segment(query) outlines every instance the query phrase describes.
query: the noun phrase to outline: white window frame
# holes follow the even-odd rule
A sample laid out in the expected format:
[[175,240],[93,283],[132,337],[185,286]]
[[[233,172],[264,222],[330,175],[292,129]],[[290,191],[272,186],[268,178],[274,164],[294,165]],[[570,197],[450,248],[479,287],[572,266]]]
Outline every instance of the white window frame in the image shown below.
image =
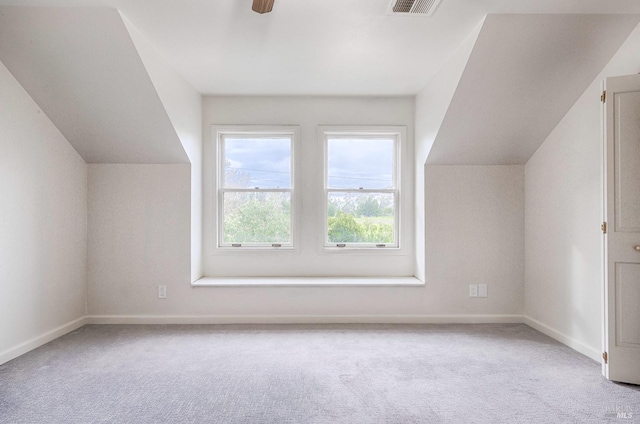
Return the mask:
[[[216,155],[215,163],[217,167],[215,188],[217,201],[214,212],[215,220],[214,249],[221,252],[227,251],[231,252],[262,251],[268,250],[275,251],[285,251],[298,250],[298,195],[296,190],[299,173],[297,155],[300,132],[298,126],[214,126],[212,130]],[[291,141],[290,167],[291,171],[291,183],[289,189],[263,188],[227,188],[223,186],[225,169],[224,162],[224,139],[228,136],[244,136],[262,138],[289,137]],[[287,243],[224,243],[223,239],[224,229],[224,193],[231,192],[246,193],[283,192],[290,193],[291,199],[291,241]]]
[[[401,230],[402,226],[402,201],[401,194],[403,165],[404,161],[403,152],[403,145],[406,139],[406,127],[380,127],[370,126],[348,127],[328,127],[324,126],[318,128],[318,139],[321,140],[323,156],[323,172],[322,191],[323,189],[321,236],[323,251],[332,252],[367,251],[371,252],[386,251],[399,251],[402,246]],[[390,189],[331,189],[327,188],[328,180],[328,142],[330,138],[348,138],[369,139],[394,138],[394,163],[393,176],[394,188]],[[329,194],[334,192],[355,193],[394,193],[394,230],[395,240],[393,244],[358,243],[330,243],[328,239],[328,204]]]

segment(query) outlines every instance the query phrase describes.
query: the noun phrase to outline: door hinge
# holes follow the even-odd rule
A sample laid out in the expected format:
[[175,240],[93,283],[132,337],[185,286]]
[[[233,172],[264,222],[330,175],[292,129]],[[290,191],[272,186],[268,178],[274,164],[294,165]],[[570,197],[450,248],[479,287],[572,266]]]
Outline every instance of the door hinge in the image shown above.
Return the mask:
[[609,363],[608,362],[608,356],[607,352],[603,352],[603,355],[602,356],[605,364]]
[[605,103],[606,101],[606,90],[604,90],[601,95],[601,102]]
[[605,234],[607,233],[607,223],[605,222],[603,222],[601,226],[601,229],[604,235]]

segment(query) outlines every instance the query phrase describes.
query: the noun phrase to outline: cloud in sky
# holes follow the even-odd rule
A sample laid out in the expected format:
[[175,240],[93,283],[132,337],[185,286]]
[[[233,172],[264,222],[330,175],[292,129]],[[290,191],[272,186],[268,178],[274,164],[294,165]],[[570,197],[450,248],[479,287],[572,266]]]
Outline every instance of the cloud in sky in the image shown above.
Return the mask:
[[394,139],[366,139],[330,138],[328,144],[328,166],[329,188],[355,188],[378,189],[391,188],[393,184],[394,160]]
[[[328,149],[328,172],[330,188],[357,189],[361,187],[367,189],[381,189],[393,187],[394,161],[394,139],[369,139],[341,138],[329,138]],[[285,137],[263,138],[250,138],[246,137],[225,138],[224,155],[232,170],[246,174],[246,187],[274,188],[289,188],[291,184],[291,140]]]
[[247,187],[274,188],[289,188],[291,184],[291,140],[287,138],[252,139],[244,137],[245,138],[233,138],[225,140],[224,149],[225,160],[229,160],[232,168],[248,175]]

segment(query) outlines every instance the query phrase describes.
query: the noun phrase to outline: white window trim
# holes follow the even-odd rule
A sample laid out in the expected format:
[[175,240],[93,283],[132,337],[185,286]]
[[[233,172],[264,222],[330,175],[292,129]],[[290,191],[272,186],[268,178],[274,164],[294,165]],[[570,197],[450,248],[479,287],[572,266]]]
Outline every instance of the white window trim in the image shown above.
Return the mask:
[[[300,139],[300,127],[289,125],[272,125],[268,126],[254,125],[212,125],[211,130],[211,140],[214,145],[215,156],[214,160],[215,168],[214,177],[215,181],[212,185],[211,199],[215,199],[215,204],[212,205],[213,219],[209,240],[211,248],[211,254],[236,254],[278,252],[299,252],[300,246],[300,222],[299,218],[300,204],[300,198],[298,191],[300,175],[298,155]],[[293,176],[290,189],[285,190],[277,189],[249,189],[250,192],[270,192],[285,191],[291,193],[291,244],[283,244],[278,247],[270,245],[243,245],[237,248],[231,244],[227,245],[222,244],[221,235],[223,215],[222,206],[223,208],[222,196],[224,191],[243,191],[234,189],[226,189],[221,186],[223,179],[222,175],[224,171],[221,166],[222,157],[221,146],[222,137],[226,135],[275,135],[286,135],[292,137],[291,158],[291,169]]]
[[[320,251],[325,253],[380,254],[397,254],[403,251],[402,237],[403,223],[403,205],[402,188],[406,165],[405,150],[404,146],[407,141],[407,131],[405,126],[319,126],[317,130],[317,139],[320,145],[319,147],[323,157],[323,169],[320,189],[322,194],[321,221],[319,226],[322,230]],[[394,189],[382,189],[344,190],[348,192],[373,192],[377,193],[384,192],[395,192],[395,205],[394,228],[396,241],[394,245],[382,247],[378,247],[374,244],[347,244],[343,247],[328,243],[327,237],[328,233],[328,195],[329,191],[326,186],[328,167],[328,138],[332,136],[344,137],[353,136],[368,138],[395,136]],[[342,190],[330,189],[331,192]]]

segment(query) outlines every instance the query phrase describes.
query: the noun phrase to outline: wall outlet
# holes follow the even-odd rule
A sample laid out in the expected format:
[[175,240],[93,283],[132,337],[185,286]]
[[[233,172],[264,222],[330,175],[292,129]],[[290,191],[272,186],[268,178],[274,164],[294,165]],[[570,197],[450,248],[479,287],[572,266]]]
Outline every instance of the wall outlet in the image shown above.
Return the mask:
[[473,284],[469,285],[469,297],[478,297],[478,285],[476,284]]
[[478,284],[478,297],[484,298],[488,297],[488,285],[486,284]]
[[158,288],[158,298],[161,299],[166,299],[167,295],[167,289],[166,285],[159,285]]

